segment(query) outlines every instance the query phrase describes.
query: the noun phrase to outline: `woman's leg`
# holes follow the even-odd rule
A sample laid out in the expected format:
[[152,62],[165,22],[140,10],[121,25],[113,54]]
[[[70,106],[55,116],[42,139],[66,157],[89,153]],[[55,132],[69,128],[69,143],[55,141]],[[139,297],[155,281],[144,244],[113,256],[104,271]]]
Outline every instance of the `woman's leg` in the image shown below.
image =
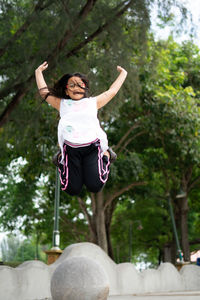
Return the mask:
[[61,189],[67,193],[71,195],[78,195],[81,191],[83,184],[82,168],[81,161],[81,156],[78,150],[79,149],[73,148],[65,144],[64,145],[64,164],[59,164],[59,170],[61,185]]
[[91,145],[88,152],[86,153],[88,154],[83,157],[83,179],[84,183],[89,190],[90,191],[96,193],[100,191],[106,182],[107,181],[110,169],[109,167],[110,165],[109,157],[105,155],[104,154],[102,158],[101,156],[101,152],[100,143],[96,143]]

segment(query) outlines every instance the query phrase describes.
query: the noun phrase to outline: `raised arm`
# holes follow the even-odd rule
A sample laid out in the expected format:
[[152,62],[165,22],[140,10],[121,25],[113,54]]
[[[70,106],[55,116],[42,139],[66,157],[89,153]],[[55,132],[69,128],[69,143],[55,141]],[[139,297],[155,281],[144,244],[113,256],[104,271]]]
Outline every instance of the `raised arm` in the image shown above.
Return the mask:
[[49,63],[45,62],[39,66],[35,71],[35,74],[37,86],[41,97],[47,101],[51,106],[55,108],[59,111],[60,109],[60,103],[61,99],[53,96],[49,93],[49,90],[46,83],[43,75],[43,71],[47,69],[48,68],[48,64]]
[[121,87],[125,80],[127,75],[127,71],[121,67],[119,66],[117,66],[117,69],[120,74],[119,75],[115,81],[113,83],[108,90],[101,94],[96,97],[97,101],[97,107],[98,109],[102,107],[108,103],[117,93]]

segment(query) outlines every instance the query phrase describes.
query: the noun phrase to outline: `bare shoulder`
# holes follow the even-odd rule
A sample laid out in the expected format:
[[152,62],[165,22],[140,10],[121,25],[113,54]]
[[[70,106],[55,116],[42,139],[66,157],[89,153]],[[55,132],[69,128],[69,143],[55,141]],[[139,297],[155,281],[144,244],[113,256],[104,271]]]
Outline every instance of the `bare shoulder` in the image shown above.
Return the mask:
[[116,92],[114,90],[110,89],[106,91],[97,96],[96,97],[97,105],[97,109],[99,109],[108,103],[116,94]]
[[48,103],[53,107],[59,111],[60,111],[60,108],[61,98],[56,97],[51,95],[50,95],[46,98],[46,102]]

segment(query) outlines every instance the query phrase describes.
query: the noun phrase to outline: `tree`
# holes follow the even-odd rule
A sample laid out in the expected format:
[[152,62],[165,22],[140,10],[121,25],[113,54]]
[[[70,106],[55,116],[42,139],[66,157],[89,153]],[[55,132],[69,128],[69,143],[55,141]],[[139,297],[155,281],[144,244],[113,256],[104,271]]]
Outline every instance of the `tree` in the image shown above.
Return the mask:
[[[197,226],[195,232],[188,226],[192,221],[196,223],[196,215],[198,215],[198,207],[196,211],[191,201],[195,201],[194,195],[199,189],[199,109],[198,104],[199,100],[198,79],[199,49],[190,42],[179,45],[171,39],[165,42],[156,42],[149,38],[149,50],[140,71],[140,80],[141,84],[140,101],[134,103],[130,98],[120,110],[121,118],[116,121],[112,135],[118,134],[133,122],[136,126],[130,133],[122,150],[127,154],[134,151],[140,159],[143,172],[143,177],[147,184],[141,188],[137,188],[125,195],[125,199],[129,199],[127,206],[123,206],[121,211],[114,216],[114,248],[118,247],[120,242],[116,235],[123,236],[122,240],[128,245],[128,227],[130,221],[140,220],[144,226],[144,231],[136,231],[135,249],[147,253],[149,248],[153,250],[159,262],[164,261],[176,262],[176,244],[172,232],[172,228],[167,200],[167,195],[170,194],[173,202],[176,223],[185,260],[190,260],[190,244],[199,243],[198,235],[199,231]],[[181,198],[176,197],[180,191],[181,186],[186,194]],[[127,250],[123,249],[125,257],[129,256]],[[118,230],[115,224],[122,224]],[[129,211],[125,212],[127,207]],[[192,230],[194,238],[192,239]]]
[[1,243],[1,247],[2,259],[4,263],[9,262],[21,262],[29,260],[39,259],[44,261],[46,260],[46,256],[44,252],[42,251],[41,247],[38,247],[37,243],[34,238],[34,236],[28,239],[23,240],[13,235],[10,235],[3,239]]
[[[113,71],[106,74],[102,67],[111,59],[110,66],[116,65],[116,61],[123,60],[126,65],[122,51],[120,46],[126,43],[128,29],[133,25],[131,33],[132,42],[144,39],[144,34],[149,24],[149,18],[145,1],[112,1],[108,4],[103,1],[89,1],[69,4],[65,1],[59,1],[57,6],[53,1],[38,1],[33,8],[30,3],[18,0],[11,8],[9,2],[2,3],[1,16],[1,32],[5,39],[1,51],[1,75],[3,79],[0,95],[4,101],[1,119],[1,125],[6,124],[0,133],[3,141],[1,148],[5,158],[2,168],[2,173],[7,175],[6,165],[20,155],[28,162],[21,170],[23,180],[26,184],[28,197],[25,199],[22,184],[16,184],[19,188],[22,198],[29,208],[25,211],[13,210],[6,211],[6,200],[2,203],[4,207],[6,216],[10,215],[10,220],[14,220],[25,213],[30,222],[31,215],[36,219],[41,217],[35,214],[33,198],[34,184],[30,188],[30,181],[37,183],[42,172],[45,175],[52,171],[53,167],[46,167],[49,155],[56,151],[56,133],[55,113],[33,101],[35,94],[33,87],[34,77],[34,70],[41,61],[47,59],[50,66],[49,72],[46,79],[53,83],[55,77],[59,77],[66,69],[70,70],[79,65],[81,60],[80,72],[90,69],[92,79],[97,72],[99,79],[103,78],[102,85],[95,84],[98,92],[113,75]],[[10,196],[4,188],[4,199]],[[12,190],[13,203],[15,203],[15,191]],[[52,141],[44,139],[48,136],[53,136]],[[42,144],[45,144],[46,153],[44,156]],[[6,123],[11,113],[12,117],[9,123]],[[30,48],[25,50],[28,42]],[[45,114],[46,125],[43,123]],[[21,69],[17,68],[20,63]],[[37,167],[35,161],[39,162]],[[16,16],[13,22],[13,15]],[[3,223],[6,224],[6,217]],[[12,147],[14,144],[14,152]]]
[[[74,58],[70,62],[70,58],[79,56],[77,60],[85,58],[85,52],[83,48],[89,44],[101,35],[106,33],[109,27],[113,26],[119,30],[118,34],[122,34],[123,30],[119,24],[122,20],[123,15],[135,15],[128,22],[134,23],[137,16],[139,26],[147,27],[149,22],[146,5],[145,1],[111,1],[109,4],[102,1],[92,0],[75,2],[68,4],[67,1],[58,1],[58,3],[49,0],[39,1],[34,5],[27,1],[23,2],[18,0],[15,5],[11,5],[6,1],[2,3],[1,10],[1,34],[6,38],[0,51],[1,57],[1,75],[4,79],[0,93],[1,98],[4,99],[4,109],[1,115],[1,126],[7,121],[10,114],[18,105],[33,86],[34,80],[34,70],[41,62],[41,60],[48,60],[51,70],[55,73],[63,72],[63,69],[71,69],[74,63]],[[29,45],[28,51],[26,51],[27,45]],[[21,69],[17,68],[20,63]],[[15,15],[14,22],[12,16]],[[59,63],[62,67],[58,67]],[[143,21],[141,24],[140,19]]]
[[[198,105],[199,99],[199,93],[197,85],[198,79],[198,74],[195,78],[196,67],[199,63],[199,49],[190,43],[186,43],[181,46],[170,40],[163,45],[158,43],[154,53],[158,62],[153,78],[146,76],[143,93],[146,108],[149,112],[148,120],[146,118],[146,125],[149,132],[150,142],[154,147],[147,149],[150,162],[149,168],[152,168],[152,161],[156,170],[161,172],[163,177],[163,198],[166,194],[170,193],[173,200],[176,222],[181,234],[181,242],[185,260],[189,261],[190,257],[190,253],[188,229],[188,215],[189,209],[188,200],[191,190],[199,186],[200,179],[199,166],[200,153],[199,150],[199,120],[200,114]],[[176,198],[181,187],[185,193],[184,197]],[[171,259],[174,263],[175,258]]]
[[15,238],[14,236],[9,236],[11,237],[5,238],[3,239],[1,243],[1,247],[2,259],[4,261],[13,261],[15,256],[16,256],[18,249],[18,248],[20,244],[20,240]]

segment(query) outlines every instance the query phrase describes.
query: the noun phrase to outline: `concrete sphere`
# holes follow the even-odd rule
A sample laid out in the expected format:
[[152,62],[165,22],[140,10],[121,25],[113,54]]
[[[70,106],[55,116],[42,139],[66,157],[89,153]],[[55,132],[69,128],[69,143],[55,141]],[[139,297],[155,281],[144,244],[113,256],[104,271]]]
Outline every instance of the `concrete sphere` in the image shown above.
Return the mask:
[[83,256],[81,257],[74,257],[70,258],[58,265],[58,266],[54,272],[51,281],[51,292],[53,300],[106,300],[109,293],[109,282],[105,272],[101,266],[92,259]]

